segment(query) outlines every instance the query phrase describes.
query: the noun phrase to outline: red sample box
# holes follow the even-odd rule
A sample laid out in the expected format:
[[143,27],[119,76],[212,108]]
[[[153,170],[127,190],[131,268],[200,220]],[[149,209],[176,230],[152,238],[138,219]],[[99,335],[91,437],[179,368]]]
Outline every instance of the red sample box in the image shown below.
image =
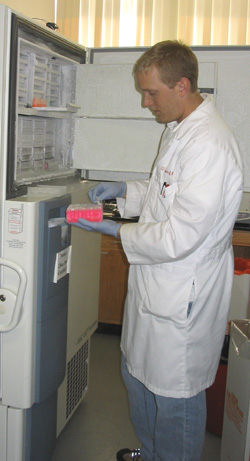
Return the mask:
[[68,223],[77,223],[79,218],[85,219],[89,221],[96,222],[101,222],[103,218],[103,208],[102,204],[72,204],[67,208],[66,213],[66,219]]

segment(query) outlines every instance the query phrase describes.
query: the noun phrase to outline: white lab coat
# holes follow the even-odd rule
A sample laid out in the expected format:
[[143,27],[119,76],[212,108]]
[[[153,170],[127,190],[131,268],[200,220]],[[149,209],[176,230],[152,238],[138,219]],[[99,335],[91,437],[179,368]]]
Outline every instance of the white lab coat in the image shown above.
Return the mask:
[[[128,181],[126,200],[118,199],[118,205],[123,216],[140,216],[139,223],[128,223],[121,227],[121,241],[130,265],[127,297],[124,314],[121,347],[127,361],[129,372],[153,392],[159,395],[180,398],[193,396],[213,383],[218,365],[227,322],[233,278],[232,232],[240,204],[243,190],[242,160],[234,136],[215,108],[212,98],[208,95],[203,95],[204,101],[198,108],[179,124],[175,122],[169,124],[162,137],[160,150],[149,181]],[[192,309],[188,316],[189,301],[193,301]]]

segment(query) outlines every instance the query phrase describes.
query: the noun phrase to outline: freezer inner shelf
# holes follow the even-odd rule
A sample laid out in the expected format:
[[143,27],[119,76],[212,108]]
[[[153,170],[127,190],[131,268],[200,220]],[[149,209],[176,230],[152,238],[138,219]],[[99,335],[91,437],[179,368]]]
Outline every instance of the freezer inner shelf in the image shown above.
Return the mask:
[[15,166],[16,182],[20,184],[61,175],[64,171],[71,175],[74,125],[74,114],[68,110],[69,105],[75,104],[75,98],[76,62],[50,51],[45,45],[31,43],[19,37],[18,49],[17,96],[17,126],[15,148],[15,155],[16,161]]
[[46,175],[57,171],[61,173],[63,169],[68,169],[72,167],[73,121],[73,119],[67,118],[55,119],[57,118],[36,117],[19,115],[18,118],[17,154],[16,171],[17,180],[23,181],[25,178],[30,179],[40,174]]
[[18,80],[18,99],[19,107],[66,107],[66,103],[73,102],[75,83],[75,62],[67,58],[52,52],[41,45],[31,43],[20,37],[19,42],[19,58],[18,67],[19,71]]

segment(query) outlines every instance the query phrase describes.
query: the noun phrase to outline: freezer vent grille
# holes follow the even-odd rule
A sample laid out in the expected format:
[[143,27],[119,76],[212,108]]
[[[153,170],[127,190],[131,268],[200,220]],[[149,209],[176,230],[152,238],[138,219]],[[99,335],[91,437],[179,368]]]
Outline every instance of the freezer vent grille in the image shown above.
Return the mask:
[[88,383],[88,367],[89,345],[89,341],[86,341],[83,345],[73,357],[68,364],[67,371],[67,392],[66,415],[66,420],[76,407],[81,400],[83,396],[87,389]]

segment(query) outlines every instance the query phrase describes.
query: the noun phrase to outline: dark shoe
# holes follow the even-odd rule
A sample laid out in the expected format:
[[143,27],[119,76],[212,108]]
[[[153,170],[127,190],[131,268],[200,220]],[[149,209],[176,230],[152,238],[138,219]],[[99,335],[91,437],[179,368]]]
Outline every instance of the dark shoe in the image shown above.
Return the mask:
[[117,461],[142,461],[142,459],[140,455],[140,449],[131,450],[127,448],[120,450],[117,453],[116,457]]

